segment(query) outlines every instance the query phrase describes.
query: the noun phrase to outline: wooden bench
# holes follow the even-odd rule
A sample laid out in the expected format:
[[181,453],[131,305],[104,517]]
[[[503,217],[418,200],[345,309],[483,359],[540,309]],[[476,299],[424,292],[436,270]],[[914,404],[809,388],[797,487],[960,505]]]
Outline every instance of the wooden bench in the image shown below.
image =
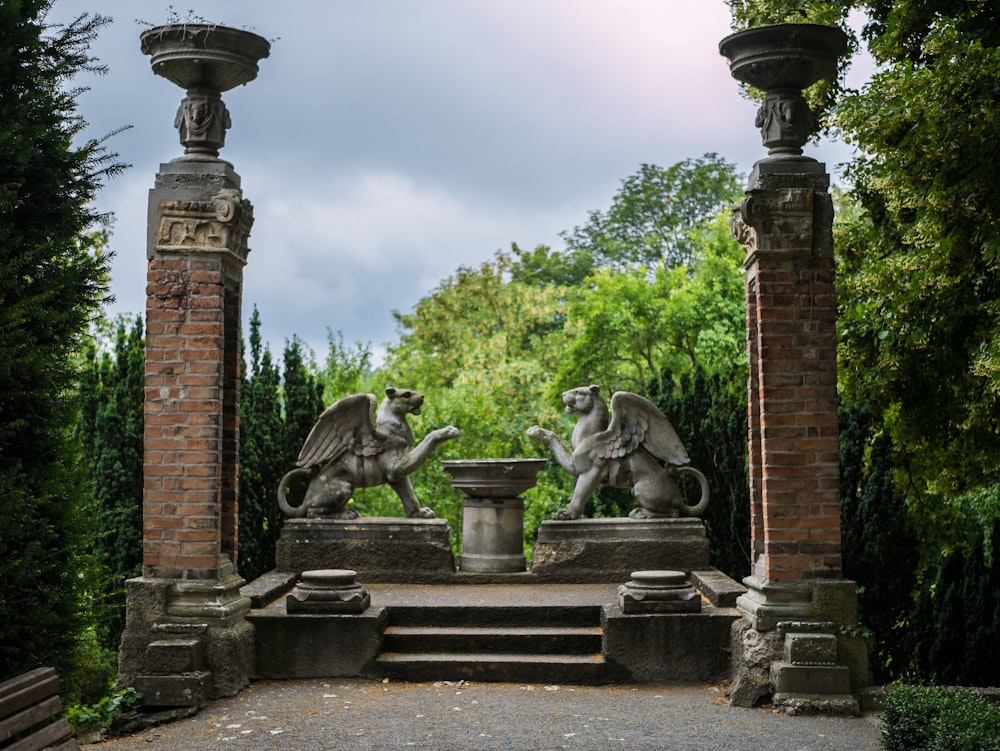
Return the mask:
[[58,679],[54,668],[39,668],[0,683],[0,751],[39,751],[43,749],[57,749],[61,751],[79,751],[80,747],[73,737],[73,729],[64,716],[61,701],[58,694]]

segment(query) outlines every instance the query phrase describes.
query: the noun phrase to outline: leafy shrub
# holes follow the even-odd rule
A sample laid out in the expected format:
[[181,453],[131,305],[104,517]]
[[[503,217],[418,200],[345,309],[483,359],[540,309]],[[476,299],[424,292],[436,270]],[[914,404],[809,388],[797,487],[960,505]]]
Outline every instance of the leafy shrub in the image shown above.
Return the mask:
[[994,706],[964,689],[897,685],[887,692],[883,717],[882,748],[886,751],[1000,751],[1000,707]]
[[65,713],[68,720],[78,731],[85,729],[90,731],[99,738],[103,739],[116,721],[124,712],[137,706],[142,696],[136,689],[128,687],[118,691],[112,690],[108,695],[101,698],[94,704],[74,704],[67,706]]

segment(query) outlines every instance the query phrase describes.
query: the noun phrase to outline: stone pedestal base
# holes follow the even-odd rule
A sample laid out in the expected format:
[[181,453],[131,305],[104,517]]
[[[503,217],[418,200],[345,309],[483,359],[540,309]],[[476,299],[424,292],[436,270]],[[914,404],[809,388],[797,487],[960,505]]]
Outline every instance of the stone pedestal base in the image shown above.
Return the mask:
[[220,565],[220,579],[204,581],[138,578],[126,582],[127,605],[126,622],[119,653],[119,687],[131,686],[141,691],[147,706],[202,706],[211,699],[235,694],[248,684],[252,670],[254,647],[253,629],[244,617],[250,608],[250,600],[240,595],[239,588],[244,582],[234,571],[230,561],[225,557]]
[[505,572],[522,572],[526,570],[523,536],[524,502],[521,498],[492,498],[488,499],[468,498],[462,502],[463,516],[463,543],[459,567],[461,571],[490,573]]
[[752,706],[769,695],[773,703],[791,713],[858,714],[858,704],[852,695],[868,684],[867,648],[862,639],[851,635],[857,627],[857,592],[855,583],[847,580],[813,580],[798,582],[766,582],[755,575],[743,580],[749,589],[736,601],[743,618],[732,626],[732,687],[729,703],[739,706]]
[[450,540],[450,528],[445,520],[436,519],[380,518],[363,518],[354,520],[308,519],[287,519],[276,546],[276,571],[300,573],[307,570],[330,569],[349,569],[355,571],[360,582],[432,583],[449,581],[454,577],[455,565]]
[[618,604],[625,614],[701,612],[701,600],[695,589],[686,578],[684,572],[668,571],[638,571],[632,573],[630,581],[620,586],[618,592]]
[[288,613],[362,613],[370,607],[370,595],[356,580],[356,572],[352,570],[334,569],[304,571],[301,579],[286,599],[286,609]]
[[546,520],[540,525],[531,572],[540,579],[563,582],[621,582],[629,579],[632,572],[640,570],[676,570],[689,574],[694,570],[710,569],[709,546],[702,520],[688,518],[640,520],[612,518],[608,519],[580,519],[569,521]]

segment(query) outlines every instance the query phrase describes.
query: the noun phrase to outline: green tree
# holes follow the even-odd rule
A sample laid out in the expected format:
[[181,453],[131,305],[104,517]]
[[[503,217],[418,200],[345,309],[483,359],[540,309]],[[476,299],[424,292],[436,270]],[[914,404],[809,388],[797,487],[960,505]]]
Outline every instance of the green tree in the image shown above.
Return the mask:
[[0,537],[0,676],[5,677],[42,664],[51,664],[68,675],[86,620],[82,578],[87,551],[80,509],[86,501],[86,486],[70,436],[75,418],[76,353],[89,321],[106,293],[107,258],[86,231],[98,218],[90,203],[105,178],[120,168],[99,142],[74,143],[84,125],[76,111],[76,91],[66,85],[78,72],[95,67],[86,50],[105,19],[83,16],[62,29],[45,26],[50,1],[24,0],[0,5],[0,203],[0,349],[5,355],[0,361],[0,514],[4,521]]
[[131,322],[119,316],[106,340],[100,333],[85,350],[84,365],[80,376],[83,401],[77,430],[83,450],[83,458],[93,487],[90,514],[94,554],[105,571],[98,596],[97,614],[99,643],[106,649],[117,650],[125,618],[124,581],[141,574],[142,556],[143,426],[144,414],[144,337],[141,316]]
[[275,547],[283,518],[277,508],[275,492],[282,474],[289,469],[283,444],[285,424],[282,407],[279,367],[273,362],[270,350],[263,346],[260,334],[260,316],[255,306],[250,321],[250,365],[243,368],[244,376],[241,401],[240,446],[239,550],[238,563],[240,574],[249,581],[272,569],[275,563]]
[[910,669],[913,642],[908,627],[910,621],[920,555],[919,540],[907,510],[905,496],[894,481],[893,447],[890,435],[876,420],[868,408],[846,405],[840,410],[840,442],[842,510],[842,546],[844,575],[859,584],[859,620],[871,634],[871,670],[876,681],[885,682],[904,677]]
[[374,373],[372,348],[370,343],[356,342],[352,345],[345,344],[342,333],[328,330],[328,348],[325,361],[317,376],[328,401],[331,402],[352,394],[369,392],[373,388],[371,380]]
[[692,264],[699,243],[692,233],[737,203],[742,192],[741,181],[733,166],[712,153],[696,159],[688,159],[665,168],[650,164],[641,165],[639,172],[625,179],[607,211],[592,211],[586,224],[562,235],[567,247],[565,253],[573,267],[590,270],[609,267],[619,271],[639,266],[654,269],[661,266],[668,268]]
[[323,394],[323,387],[307,361],[304,343],[294,335],[286,344],[283,354],[283,382],[282,395],[284,408],[283,455],[283,463],[286,469],[294,466],[303,445],[317,419],[324,409]]
[[605,387],[609,393],[618,389],[641,391],[654,381],[661,392],[666,386],[658,380],[666,373],[678,377],[686,373],[716,374],[743,387],[746,376],[742,251],[731,237],[725,215],[687,231],[692,245],[691,262],[671,267],[659,265],[651,276],[643,266],[618,272],[606,268],[588,278],[589,290],[569,301],[566,328],[568,341],[551,391],[556,392],[593,382]]
[[[747,388],[735,388],[731,377],[694,368],[684,370],[679,377],[669,372],[648,387],[651,397],[678,432],[691,459],[691,465],[703,472],[709,484],[711,500],[704,517],[713,565],[738,581],[750,573],[750,499],[747,469]],[[683,488],[693,499],[698,491],[695,483],[689,483],[691,487]]]
[[[414,433],[421,433],[450,423],[463,431],[461,437],[438,448],[435,458],[503,458],[537,456],[537,446],[526,435],[526,430],[543,416],[559,415],[547,401],[544,393],[565,344],[563,328],[567,290],[554,285],[537,285],[510,278],[513,256],[502,252],[477,268],[461,268],[416,305],[411,314],[395,314],[402,333],[397,345],[390,347],[386,364],[380,374],[386,384],[418,389],[428,397]],[[461,499],[435,461],[412,477],[417,494],[441,516],[448,518],[454,533],[461,530],[458,504]],[[397,508],[399,503],[383,497],[379,508]],[[533,541],[532,512],[528,511],[527,536]],[[529,494],[529,509],[536,510],[534,496]],[[371,500],[359,500],[359,508],[366,509]]]

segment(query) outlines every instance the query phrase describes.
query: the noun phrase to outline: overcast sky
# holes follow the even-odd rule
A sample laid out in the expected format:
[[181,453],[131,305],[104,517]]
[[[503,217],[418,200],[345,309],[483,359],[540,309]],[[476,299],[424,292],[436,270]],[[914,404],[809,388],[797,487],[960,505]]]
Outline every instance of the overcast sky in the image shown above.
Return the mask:
[[[717,44],[730,33],[728,5],[718,0],[186,0],[171,7],[178,13],[250,30],[273,42],[256,81],[222,95],[233,120],[221,156],[233,164],[256,214],[245,275],[244,320],[256,304],[272,351],[279,355],[286,339],[297,333],[323,358],[328,330],[341,331],[347,342],[370,342],[377,349],[397,336],[392,310],[407,311],[461,265],[476,266],[514,242],[527,249],[539,244],[562,247],[559,233],[584,223],[590,210],[607,208],[620,183],[646,162],[664,166],[716,151],[745,174],[765,152],[753,123],[756,106],[742,97]],[[114,212],[112,290],[117,300],[111,312],[144,312],[146,203],[158,166],[183,153],[172,122],[184,91],[153,73],[138,44],[143,29],[167,21],[171,6],[131,0],[56,0],[49,22],[64,21],[84,10],[113,17],[90,51],[110,68],[106,77],[82,76],[75,82],[91,89],[77,100],[92,138],[131,125],[108,143],[132,167],[101,190],[98,209]],[[847,147],[826,141],[806,150],[833,168],[850,156]]]

